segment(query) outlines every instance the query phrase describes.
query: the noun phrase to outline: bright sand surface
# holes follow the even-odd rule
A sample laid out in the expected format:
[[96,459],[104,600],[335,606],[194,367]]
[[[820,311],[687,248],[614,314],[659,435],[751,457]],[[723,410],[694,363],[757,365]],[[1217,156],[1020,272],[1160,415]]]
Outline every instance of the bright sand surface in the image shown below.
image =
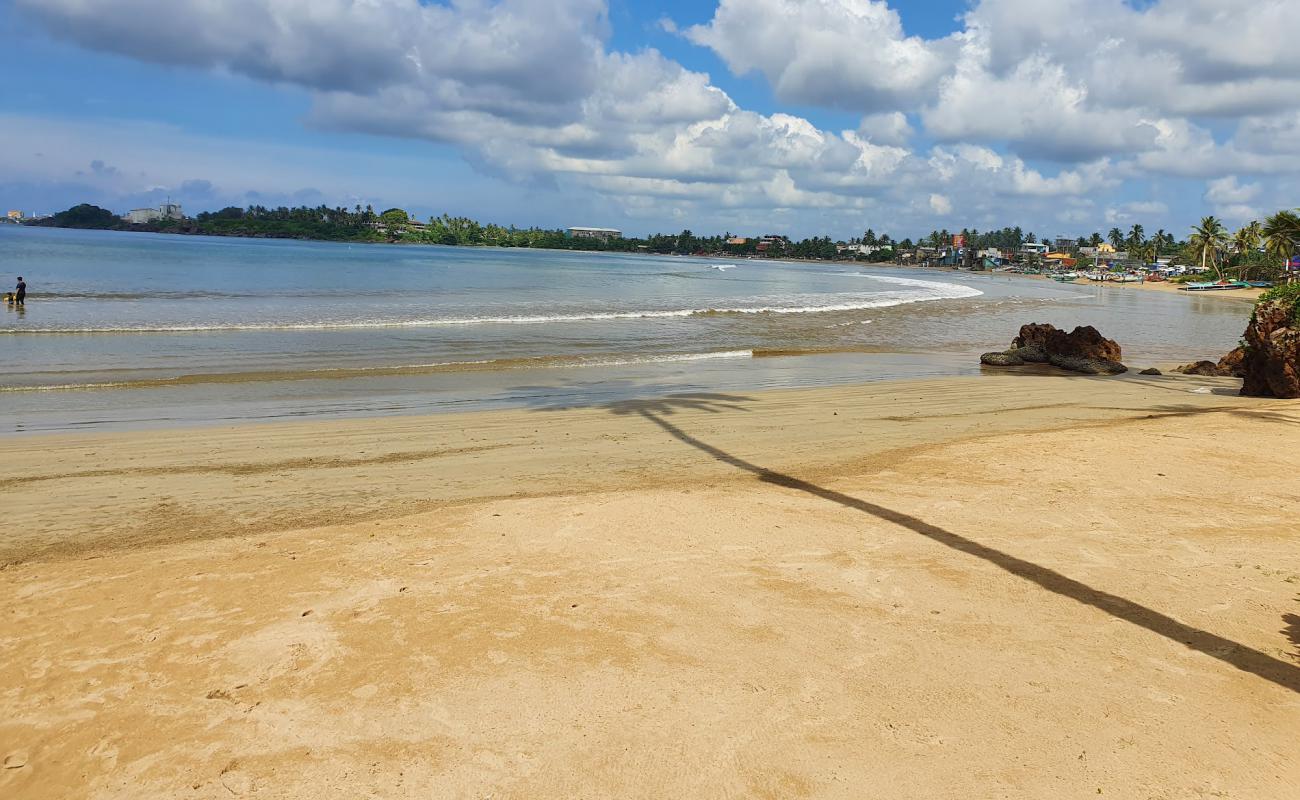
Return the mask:
[[570,410],[530,410],[153,432],[22,437],[0,442],[4,514],[0,688],[0,798],[405,797],[409,798],[991,798],[1294,798],[1300,782],[1300,500],[1300,404],[1236,398],[1234,380],[1185,377],[1103,379],[1022,374],[737,395],[701,395]]
[[1072,284],[1098,286],[1108,289],[1140,289],[1146,291],[1155,291],[1185,295],[1191,294],[1197,297],[1212,297],[1226,299],[1235,299],[1243,301],[1254,301],[1267,290],[1259,288],[1188,292],[1183,289],[1184,284],[1180,284],[1167,281],[1133,282],[1095,282],[1084,280],[1075,280]]

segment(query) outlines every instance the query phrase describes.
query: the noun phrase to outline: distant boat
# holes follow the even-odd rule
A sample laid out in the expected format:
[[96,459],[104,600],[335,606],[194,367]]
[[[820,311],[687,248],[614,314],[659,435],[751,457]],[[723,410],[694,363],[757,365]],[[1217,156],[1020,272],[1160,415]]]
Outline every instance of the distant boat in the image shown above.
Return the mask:
[[1253,288],[1273,288],[1274,284],[1270,281],[1248,281],[1249,286]]

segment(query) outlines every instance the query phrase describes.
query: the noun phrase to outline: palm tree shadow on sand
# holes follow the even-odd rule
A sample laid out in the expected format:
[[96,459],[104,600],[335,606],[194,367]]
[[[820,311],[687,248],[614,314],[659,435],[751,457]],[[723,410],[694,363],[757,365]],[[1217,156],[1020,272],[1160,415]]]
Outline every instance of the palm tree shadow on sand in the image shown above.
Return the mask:
[[[1100,611],[1295,692],[1300,692],[1300,667],[1231,640],[1191,626],[1146,606],[1085,584],[1056,571],[983,544],[910,515],[779,472],[762,467],[695,437],[668,419],[679,412],[721,413],[749,410],[742,405],[753,399],[744,396],[710,393],[690,393],[650,399],[628,399],[590,406],[623,416],[639,416],[677,440],[735,468],[754,475],[759,481],[811,495],[901,527],[953,550],[969,555],[1052,593]],[[1300,617],[1290,624],[1293,631],[1300,630]],[[558,405],[543,410],[559,410]]]
[[1300,663],[1300,614],[1293,614],[1289,613],[1283,615],[1283,620],[1286,626],[1282,632],[1295,649],[1292,657]]

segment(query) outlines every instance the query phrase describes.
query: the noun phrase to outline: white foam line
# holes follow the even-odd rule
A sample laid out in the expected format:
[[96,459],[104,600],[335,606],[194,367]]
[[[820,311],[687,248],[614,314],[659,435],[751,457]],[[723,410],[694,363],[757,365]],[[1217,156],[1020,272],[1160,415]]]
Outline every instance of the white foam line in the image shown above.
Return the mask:
[[[716,359],[753,358],[753,350],[737,350],[706,353],[635,357],[623,359],[601,359],[578,362],[577,366],[615,366],[652,363],[687,362]],[[551,366],[561,367],[574,366],[574,364],[559,363]]]
[[945,293],[956,293],[949,296],[953,299],[983,295],[982,291],[962,284],[878,275],[864,272],[849,273],[881,282],[897,285],[918,287],[941,291]]

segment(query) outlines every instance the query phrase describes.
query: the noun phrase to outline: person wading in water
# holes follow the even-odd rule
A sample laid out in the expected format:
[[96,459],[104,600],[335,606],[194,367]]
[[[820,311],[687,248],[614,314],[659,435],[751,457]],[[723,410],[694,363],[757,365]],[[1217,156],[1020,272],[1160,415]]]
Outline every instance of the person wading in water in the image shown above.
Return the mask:
[[14,300],[16,304],[21,305],[25,304],[25,298],[27,286],[22,276],[18,276]]

